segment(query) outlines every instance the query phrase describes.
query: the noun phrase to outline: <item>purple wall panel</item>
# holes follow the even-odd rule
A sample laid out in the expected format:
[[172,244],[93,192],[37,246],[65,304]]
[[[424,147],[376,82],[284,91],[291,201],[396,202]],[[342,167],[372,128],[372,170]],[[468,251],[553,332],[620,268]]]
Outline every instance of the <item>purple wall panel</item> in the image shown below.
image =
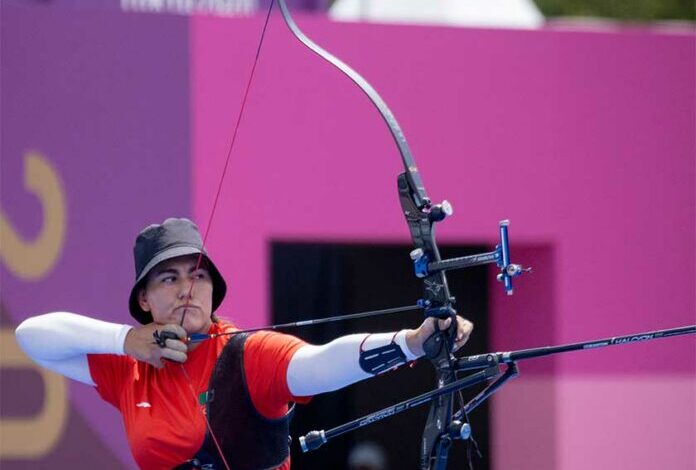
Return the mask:
[[[5,329],[32,315],[63,309],[122,323],[132,322],[127,310],[127,298],[133,277],[132,246],[135,235],[143,226],[176,214],[190,214],[189,145],[189,80],[188,27],[187,18],[138,15],[2,5],[2,211],[4,219],[24,240],[32,241],[42,229],[42,209],[38,199],[24,188],[24,156],[27,151],[37,151],[51,164],[63,185],[65,200],[65,236],[56,265],[36,280],[20,279],[4,262],[2,269],[2,299]],[[22,467],[73,468],[80,460],[87,466],[99,464],[102,468],[133,467],[119,415],[88,386],[70,383],[71,417],[57,449],[39,461],[3,460],[2,468]],[[112,456],[84,453],[84,447],[93,440],[108,448]],[[3,382],[3,405],[7,404],[10,383]]]
[[[497,288],[491,292],[495,348],[504,349],[538,346],[694,323],[696,278],[694,270],[694,104],[695,36],[639,32],[607,33],[551,31],[532,32],[339,24],[306,17],[299,19],[309,36],[363,73],[389,103],[407,135],[433,200],[448,198],[455,206],[455,216],[440,228],[440,241],[495,244],[497,220],[510,217],[513,246],[529,265],[539,262],[536,273],[518,282],[517,296],[505,298]],[[268,322],[268,244],[274,239],[408,242],[394,187],[401,164],[388,132],[369,102],[345,77],[297,44],[277,17],[270,27],[212,228],[209,247],[230,277],[230,294],[223,310],[245,327]],[[614,375],[639,386],[641,376],[657,384],[677,383],[679,388],[665,415],[694,414],[694,338],[679,339],[571,355],[544,364],[524,364],[520,390],[535,390],[549,406],[515,406],[514,384],[502,394],[497,408],[515,413],[495,414],[496,468],[579,468],[627,459],[638,468],[649,468],[648,453],[672,452],[672,465],[685,465],[692,457],[693,424],[665,420],[638,439],[633,435],[608,459],[611,446],[597,447],[597,439],[582,438],[591,419],[611,427],[601,406],[586,409],[581,427],[577,427],[576,380],[596,381],[632,404],[661,399],[660,393],[613,387]],[[260,19],[240,21],[198,17],[192,22],[194,211],[198,219],[207,221],[261,27]],[[646,427],[652,424],[623,408],[610,419]],[[526,459],[528,445],[544,449],[534,460]],[[521,425],[531,422],[544,423],[536,430]],[[534,394],[520,401],[531,405]]]

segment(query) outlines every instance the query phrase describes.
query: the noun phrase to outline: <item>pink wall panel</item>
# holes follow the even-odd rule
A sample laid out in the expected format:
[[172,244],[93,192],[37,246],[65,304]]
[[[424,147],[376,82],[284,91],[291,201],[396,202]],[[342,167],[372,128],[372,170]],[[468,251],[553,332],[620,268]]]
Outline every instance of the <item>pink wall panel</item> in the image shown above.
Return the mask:
[[[596,33],[553,31],[532,32],[339,24],[302,16],[299,21],[311,37],[363,73],[390,105],[404,129],[433,200],[450,199],[456,214],[440,228],[440,241],[495,244],[497,220],[510,217],[512,245],[538,272],[518,282],[515,297],[505,298],[497,289],[491,292],[495,348],[509,349],[580,340],[694,323],[695,302],[694,189],[694,78],[695,36],[644,32]],[[394,188],[400,165],[398,154],[382,121],[363,95],[338,72],[301,47],[276,17],[271,23],[207,245],[230,278],[231,293],[222,310],[246,327],[268,322],[268,243],[275,239],[409,242]],[[669,436],[678,436],[677,462],[687,458],[683,443],[695,440],[693,424],[683,421],[652,422],[639,406],[645,396],[634,386],[607,389],[630,404],[608,415],[599,398],[584,412],[587,420],[606,418],[590,440],[583,426],[575,427],[578,409],[563,405],[584,377],[624,377],[629,384],[685,379],[685,387],[660,405],[671,418],[694,408],[694,397],[686,393],[694,380],[694,339],[682,338],[569,355],[543,365],[523,363],[529,382],[523,377],[504,391],[495,418],[497,462],[515,462],[515,468],[600,468],[603,461],[617,462],[632,452],[672,453]],[[207,220],[260,32],[261,19],[227,20],[199,17],[192,20],[193,208],[199,221]],[[621,445],[596,447],[605,428],[629,419],[637,427],[653,425],[651,433],[613,436]],[[529,422],[549,424],[538,432],[536,457],[514,437]],[[516,393],[534,382],[548,406],[516,406]],[[567,447],[591,445],[591,455]],[[652,468],[637,457],[632,468]]]
[[582,470],[588,468],[636,468],[643,469],[658,468],[686,470],[696,468],[696,449],[694,445],[696,432],[696,383],[693,376],[663,376],[660,381],[648,376],[621,376],[617,377],[597,376],[567,377],[560,381],[558,388],[558,413],[562,418],[558,423],[558,468],[569,470]]

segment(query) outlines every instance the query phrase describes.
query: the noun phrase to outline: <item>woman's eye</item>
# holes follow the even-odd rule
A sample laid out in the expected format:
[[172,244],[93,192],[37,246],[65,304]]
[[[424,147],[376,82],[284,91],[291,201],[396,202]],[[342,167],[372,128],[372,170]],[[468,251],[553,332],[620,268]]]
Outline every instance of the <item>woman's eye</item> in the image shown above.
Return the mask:
[[171,283],[175,282],[176,279],[175,276],[169,276],[162,278],[162,282],[165,283]]

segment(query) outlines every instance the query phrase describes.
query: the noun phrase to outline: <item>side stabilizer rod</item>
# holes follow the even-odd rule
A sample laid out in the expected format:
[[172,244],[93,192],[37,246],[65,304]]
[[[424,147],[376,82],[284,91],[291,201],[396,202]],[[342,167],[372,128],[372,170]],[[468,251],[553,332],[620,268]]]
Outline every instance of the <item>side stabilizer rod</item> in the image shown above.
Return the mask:
[[350,431],[369,425],[431,401],[443,395],[452,393],[498,376],[500,372],[497,363],[495,365],[463,378],[450,383],[442,387],[425,393],[411,399],[407,400],[354,420],[334,428],[327,430],[312,431],[299,438],[300,445],[304,453],[318,448],[330,439]]

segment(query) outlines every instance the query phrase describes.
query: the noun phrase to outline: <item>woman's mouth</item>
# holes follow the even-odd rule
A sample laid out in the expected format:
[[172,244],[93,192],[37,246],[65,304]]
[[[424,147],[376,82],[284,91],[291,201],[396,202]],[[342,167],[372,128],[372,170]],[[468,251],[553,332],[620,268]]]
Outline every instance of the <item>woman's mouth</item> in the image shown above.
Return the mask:
[[179,312],[184,311],[184,312],[195,309],[200,310],[200,307],[199,307],[195,305],[184,305],[177,307],[173,310],[176,312]]

